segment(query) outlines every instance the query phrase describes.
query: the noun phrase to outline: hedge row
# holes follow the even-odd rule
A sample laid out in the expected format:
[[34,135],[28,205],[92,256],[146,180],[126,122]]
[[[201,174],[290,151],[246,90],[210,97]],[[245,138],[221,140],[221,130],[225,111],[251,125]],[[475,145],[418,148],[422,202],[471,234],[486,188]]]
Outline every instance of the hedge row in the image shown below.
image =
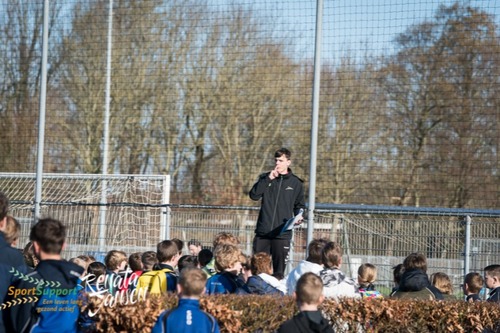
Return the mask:
[[[338,302],[327,300],[322,304],[322,310],[326,318],[330,319],[336,332],[483,332],[500,332],[500,305],[485,303],[467,303],[462,301],[398,300],[393,299],[365,300],[344,299]],[[222,332],[272,332],[278,328],[281,323],[290,318],[298,311],[294,301],[291,297],[221,295],[202,297],[200,306],[217,319]],[[131,304],[120,302],[116,304],[105,303],[105,300],[94,298],[89,302],[88,308],[97,312],[95,316],[98,332],[150,332],[159,314],[164,310],[176,306],[178,300],[173,294],[160,297],[153,297]]]

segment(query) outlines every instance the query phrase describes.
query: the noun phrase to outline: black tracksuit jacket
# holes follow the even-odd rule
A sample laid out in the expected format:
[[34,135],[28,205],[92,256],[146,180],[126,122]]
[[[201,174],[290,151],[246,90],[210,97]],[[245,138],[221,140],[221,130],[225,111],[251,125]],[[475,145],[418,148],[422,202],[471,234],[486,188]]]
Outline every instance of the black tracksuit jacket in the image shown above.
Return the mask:
[[249,193],[250,198],[256,201],[261,199],[261,208],[259,214],[255,233],[259,236],[264,237],[283,239],[291,239],[292,233],[288,231],[280,235],[280,232],[286,221],[293,217],[298,213],[301,208],[305,208],[303,181],[292,173],[288,168],[288,173],[275,178],[274,180],[269,179],[269,172],[261,174]]

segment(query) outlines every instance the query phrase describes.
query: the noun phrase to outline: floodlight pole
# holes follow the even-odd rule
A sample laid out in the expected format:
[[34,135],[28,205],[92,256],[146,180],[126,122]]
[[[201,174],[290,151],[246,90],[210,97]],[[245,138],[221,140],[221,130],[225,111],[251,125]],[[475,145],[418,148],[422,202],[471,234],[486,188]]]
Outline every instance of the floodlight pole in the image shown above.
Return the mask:
[[103,180],[102,178],[101,196],[99,232],[99,251],[103,251],[106,244],[106,216],[107,206],[106,208],[107,200],[107,181],[106,176],[108,175],[109,153],[109,131],[110,109],[111,69],[112,38],[113,0],[109,0],[108,23],[107,57],[106,83],[105,92],[105,109],[103,129],[103,143],[102,170]]
[[49,0],[44,0],[43,24],[42,47],[41,76],[41,81],[39,105],[38,137],[37,158],[36,173],[35,196],[35,201],[34,224],[40,216],[40,205],[42,197],[43,166],[44,149],[45,129],[46,100],[47,80],[47,69],[48,47],[48,33],[49,11]]
[[322,24],[323,8],[323,0],[317,0],[316,24],[315,41],[314,73],[313,89],[312,112],[311,142],[310,163],[309,201],[308,206],[307,242],[308,245],[313,239],[314,225],[314,216],[316,187],[316,166],[317,152],[318,130],[319,107],[320,89],[321,57]]

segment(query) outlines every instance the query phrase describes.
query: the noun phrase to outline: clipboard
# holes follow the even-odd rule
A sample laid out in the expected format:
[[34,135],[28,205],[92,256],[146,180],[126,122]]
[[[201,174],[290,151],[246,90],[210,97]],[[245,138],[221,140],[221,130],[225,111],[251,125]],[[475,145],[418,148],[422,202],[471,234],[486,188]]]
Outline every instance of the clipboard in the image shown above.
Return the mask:
[[301,207],[298,214],[288,220],[283,227],[280,233],[280,235],[286,232],[293,229],[295,225],[298,221],[303,215],[304,210]]

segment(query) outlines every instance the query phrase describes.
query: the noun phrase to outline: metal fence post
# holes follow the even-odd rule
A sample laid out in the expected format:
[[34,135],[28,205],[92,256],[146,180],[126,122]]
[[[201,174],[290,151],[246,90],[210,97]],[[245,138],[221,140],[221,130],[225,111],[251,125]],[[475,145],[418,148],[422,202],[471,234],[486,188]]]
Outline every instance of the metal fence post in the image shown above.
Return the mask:
[[464,276],[469,273],[470,267],[471,245],[471,223],[472,221],[470,216],[466,216],[465,219],[465,238],[464,243],[465,247],[464,254]]

